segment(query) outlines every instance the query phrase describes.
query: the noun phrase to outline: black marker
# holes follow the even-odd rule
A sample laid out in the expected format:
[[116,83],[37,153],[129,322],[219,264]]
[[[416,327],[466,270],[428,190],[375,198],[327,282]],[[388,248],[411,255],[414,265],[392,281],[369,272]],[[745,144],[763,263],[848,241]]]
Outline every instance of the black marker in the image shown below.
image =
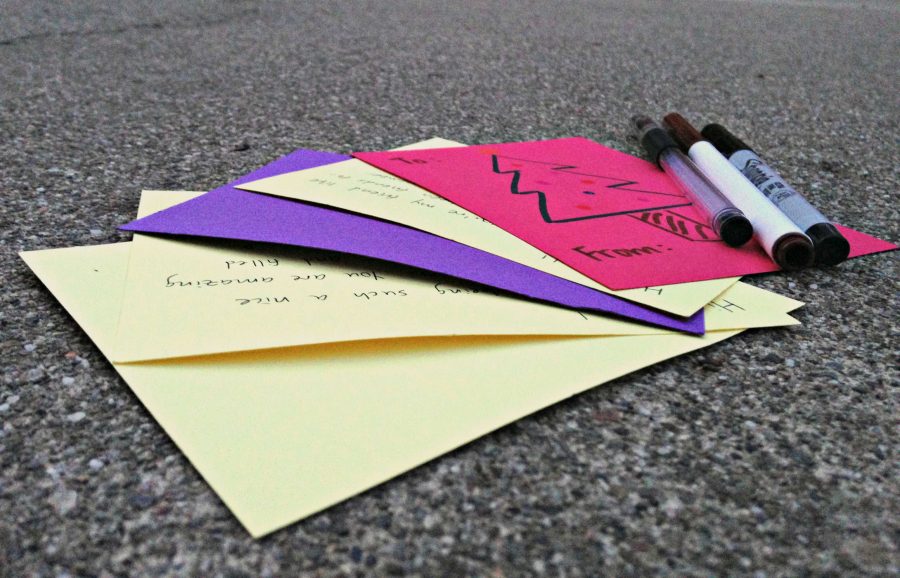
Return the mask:
[[762,160],[748,145],[722,126],[718,124],[707,124],[700,133],[708,140],[749,180],[776,206],[792,220],[813,241],[816,264],[823,265],[835,265],[847,259],[850,251],[850,244],[830,221],[793,188],[773,169]]
[[646,116],[637,115],[631,118],[641,143],[647,151],[651,161],[658,165],[678,186],[691,201],[695,209],[702,214],[719,237],[729,246],[738,247],[749,241],[753,233],[753,228],[750,222],[740,210],[734,206],[681,150],[679,146],[663,128]]

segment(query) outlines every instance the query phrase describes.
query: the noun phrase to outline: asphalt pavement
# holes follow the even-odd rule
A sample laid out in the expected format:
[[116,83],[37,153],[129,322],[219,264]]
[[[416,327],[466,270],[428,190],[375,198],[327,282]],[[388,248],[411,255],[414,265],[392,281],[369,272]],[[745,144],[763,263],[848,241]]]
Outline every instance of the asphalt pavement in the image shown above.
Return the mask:
[[897,254],[881,254],[824,269],[752,277],[748,282],[806,302],[799,327],[748,332],[722,344],[634,373],[529,417],[346,502],[258,541],[252,540],[147,413],[95,347],[17,256],[17,251],[129,240],[116,226],[134,218],[141,189],[204,190],[222,184],[298,147],[346,152],[394,147],[435,136],[471,143],[581,136],[639,155],[626,120],[637,111],[657,116],[675,109],[700,123],[720,121],[742,134],[836,221],[898,243],[900,9],[896,2],[322,2],[35,2],[0,2],[0,265],[5,288],[0,295],[0,576],[557,576],[888,576],[899,572]]

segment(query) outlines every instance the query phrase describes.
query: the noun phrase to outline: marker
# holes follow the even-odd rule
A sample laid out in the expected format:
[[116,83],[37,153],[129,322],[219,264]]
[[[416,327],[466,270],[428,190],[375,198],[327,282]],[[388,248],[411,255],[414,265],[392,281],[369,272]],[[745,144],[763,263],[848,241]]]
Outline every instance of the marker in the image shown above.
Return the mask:
[[708,124],[701,131],[702,136],[712,143],[723,155],[773,203],[793,221],[813,241],[816,264],[823,265],[835,265],[847,259],[850,251],[850,244],[831,222],[757,155],[749,146],[721,125],[717,124]]
[[814,250],[812,242],[806,234],[772,203],[723,156],[685,119],[677,113],[670,113],[664,117],[663,122],[674,138],[712,182],[732,203],[744,213],[753,225],[754,237],[774,262],[784,269],[793,270],[812,265],[814,261]]
[[678,186],[681,191],[687,196],[719,237],[729,246],[738,247],[749,241],[753,233],[753,228],[750,222],[703,174],[700,170],[680,149],[678,145],[666,131],[650,118],[642,115],[634,115],[632,122],[637,131],[638,137],[649,155],[651,161],[658,165]]

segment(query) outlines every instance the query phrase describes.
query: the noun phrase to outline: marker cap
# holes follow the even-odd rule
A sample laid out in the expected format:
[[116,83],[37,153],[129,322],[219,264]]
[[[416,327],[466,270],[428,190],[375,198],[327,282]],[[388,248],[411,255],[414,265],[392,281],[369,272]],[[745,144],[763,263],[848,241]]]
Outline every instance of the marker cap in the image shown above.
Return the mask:
[[786,234],[777,240],[774,245],[772,251],[772,256],[774,261],[785,270],[795,270],[810,266],[814,263],[815,257],[814,249],[812,244],[807,236],[799,232]]
[[846,238],[842,235],[834,225],[830,223],[818,223],[806,229],[806,233],[813,242],[815,250],[815,260],[817,265],[823,265],[830,266],[837,265],[848,258],[850,250],[850,245]]
[[702,136],[711,143],[721,154],[727,158],[739,150],[748,150],[752,151],[751,147],[721,125],[714,123],[706,125],[701,131]]
[[750,221],[737,209],[723,211],[717,216],[715,224],[719,235],[726,244],[732,247],[739,247],[743,245],[751,239],[753,234],[753,227]]
[[670,148],[678,148],[677,144],[665,130],[660,127],[648,117],[640,115],[636,115],[632,117],[632,122],[636,129],[642,145],[646,150],[651,161],[661,167],[659,162],[659,158],[662,152]]
[[659,157],[662,152],[669,148],[678,148],[677,144],[664,129],[658,128],[646,132],[641,140],[651,159],[659,166]]

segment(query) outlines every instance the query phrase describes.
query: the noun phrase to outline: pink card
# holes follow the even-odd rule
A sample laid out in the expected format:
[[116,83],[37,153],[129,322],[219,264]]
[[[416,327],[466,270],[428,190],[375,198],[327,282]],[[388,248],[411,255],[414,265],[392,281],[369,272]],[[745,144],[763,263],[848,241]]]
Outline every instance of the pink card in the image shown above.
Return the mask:
[[[426,189],[486,219],[604,285],[614,290],[680,283],[774,271],[779,269],[754,241],[738,249],[725,246],[666,175],[653,164],[581,137],[552,140],[440,149],[355,153],[355,157]],[[893,244],[841,227],[852,246],[851,257],[897,248]]]

